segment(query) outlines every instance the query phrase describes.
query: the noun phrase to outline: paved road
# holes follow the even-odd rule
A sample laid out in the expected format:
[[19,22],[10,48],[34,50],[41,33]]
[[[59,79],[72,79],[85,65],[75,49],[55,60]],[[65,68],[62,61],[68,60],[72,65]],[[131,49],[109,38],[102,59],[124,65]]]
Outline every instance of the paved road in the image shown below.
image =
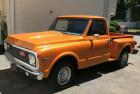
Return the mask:
[[[0,94],[44,94],[56,93],[59,94],[140,94],[140,53],[136,54],[138,55],[131,55],[129,60],[129,64],[126,68],[122,69],[118,69],[113,63],[108,63],[99,65],[95,67],[90,68],[85,70],[81,70],[78,76],[78,80],[76,84],[71,87],[67,89],[60,91],[53,91],[48,89],[47,80],[39,81],[34,80],[27,77],[22,74],[14,72],[9,69],[9,64],[8,62],[2,54],[0,57]],[[140,44],[140,36],[135,36],[135,37],[139,43],[137,44]]]

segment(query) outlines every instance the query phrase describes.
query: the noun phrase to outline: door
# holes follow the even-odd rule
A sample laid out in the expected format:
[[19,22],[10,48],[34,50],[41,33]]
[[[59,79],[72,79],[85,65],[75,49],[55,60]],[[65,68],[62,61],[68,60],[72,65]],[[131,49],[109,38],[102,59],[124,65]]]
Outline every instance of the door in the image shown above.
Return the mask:
[[94,20],[93,19],[92,24],[88,33],[88,37],[91,44],[90,52],[88,60],[88,64],[91,66],[102,63],[107,61],[110,55],[110,39],[108,33],[108,31],[106,25],[106,21],[104,20]]

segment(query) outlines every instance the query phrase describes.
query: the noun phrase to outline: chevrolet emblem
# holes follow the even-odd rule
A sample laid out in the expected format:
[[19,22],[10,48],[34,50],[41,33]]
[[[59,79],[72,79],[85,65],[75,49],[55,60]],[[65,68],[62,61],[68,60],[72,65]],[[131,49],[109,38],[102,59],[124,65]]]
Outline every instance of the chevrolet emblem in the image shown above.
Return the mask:
[[19,54],[24,57],[25,57],[25,52],[21,51],[20,50]]

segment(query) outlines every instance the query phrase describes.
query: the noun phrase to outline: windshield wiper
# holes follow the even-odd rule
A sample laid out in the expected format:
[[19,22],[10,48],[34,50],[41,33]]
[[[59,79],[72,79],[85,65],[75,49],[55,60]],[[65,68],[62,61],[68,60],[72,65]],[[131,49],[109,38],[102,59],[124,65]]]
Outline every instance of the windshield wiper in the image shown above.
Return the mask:
[[69,32],[62,32],[60,33],[67,34],[76,35],[80,35],[80,34]]
[[74,33],[65,31],[59,30],[55,30],[51,29],[47,31],[52,31],[59,32],[63,34],[69,34],[74,35],[78,35],[78,36],[82,34],[80,34]]

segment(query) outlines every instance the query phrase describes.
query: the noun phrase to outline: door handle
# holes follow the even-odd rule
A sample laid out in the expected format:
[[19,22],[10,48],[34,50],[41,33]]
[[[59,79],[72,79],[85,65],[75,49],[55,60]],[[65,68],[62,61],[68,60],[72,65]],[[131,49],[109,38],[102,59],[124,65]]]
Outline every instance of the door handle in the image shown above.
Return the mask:
[[94,40],[90,39],[89,40],[91,44],[91,48],[93,48],[93,41]]

